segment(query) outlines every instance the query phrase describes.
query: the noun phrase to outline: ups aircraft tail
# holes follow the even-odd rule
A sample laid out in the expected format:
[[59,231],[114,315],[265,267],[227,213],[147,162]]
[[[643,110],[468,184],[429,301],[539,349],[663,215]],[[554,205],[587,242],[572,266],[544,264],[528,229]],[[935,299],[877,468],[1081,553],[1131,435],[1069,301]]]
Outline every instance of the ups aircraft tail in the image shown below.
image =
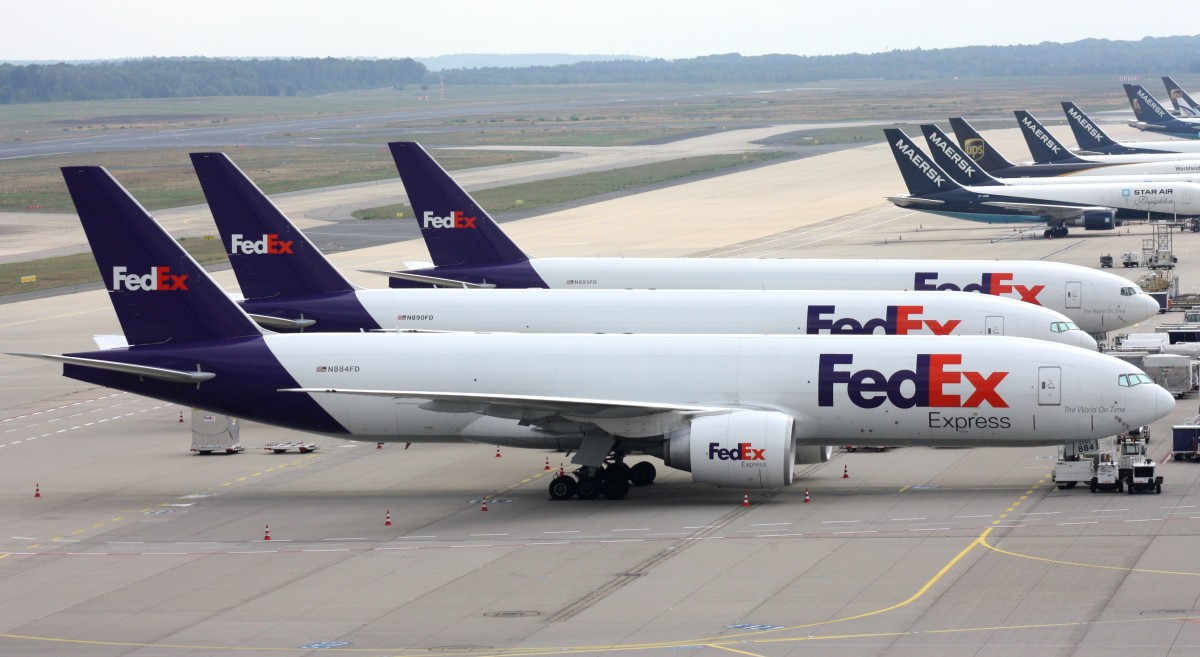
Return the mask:
[[951,127],[960,146],[984,171],[992,172],[1013,167],[1012,163],[1005,158],[982,137],[966,120],[960,117],[953,117],[949,119]]
[[242,310],[237,307],[198,264],[104,168],[91,166],[63,167],[62,172],[124,333],[130,345],[158,345],[257,336],[262,332]]
[[1123,85],[1137,121],[1129,125],[1140,129],[1192,138],[1200,137],[1200,125],[1183,121],[1171,115],[1142,85],[1127,83]]
[[935,163],[944,170],[959,183],[968,186],[977,186],[998,185],[1003,184],[986,172],[976,163],[947,135],[934,124],[924,124],[920,126],[929,145]]
[[240,169],[224,153],[192,153],[190,157],[204,192],[244,297],[248,299],[295,297],[351,291],[355,289],[332,265],[308,239]]
[[1086,161],[1072,154],[1067,147],[1055,138],[1042,123],[1026,110],[1016,110],[1014,113],[1032,155],[1034,161],[1039,164],[1082,163]]
[[389,147],[433,262],[437,267],[482,266],[525,261],[530,259],[504,232],[500,227],[451,177],[420,145],[414,142],[391,142]]

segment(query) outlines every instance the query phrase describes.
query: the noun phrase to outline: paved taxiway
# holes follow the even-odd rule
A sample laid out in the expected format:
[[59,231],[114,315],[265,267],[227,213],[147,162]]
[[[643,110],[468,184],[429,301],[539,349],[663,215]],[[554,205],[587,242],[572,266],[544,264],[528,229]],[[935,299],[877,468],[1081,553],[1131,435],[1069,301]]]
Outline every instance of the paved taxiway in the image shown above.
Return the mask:
[[[684,653],[892,655],[1184,655],[1200,649],[1199,601],[1200,466],[1166,462],[1164,494],[1135,496],[1054,490],[1049,483],[1052,449],[896,450],[838,455],[830,464],[804,467],[795,487],[750,494],[751,507],[741,507],[742,492],[692,485],[685,474],[662,470],[658,483],[619,502],[549,502],[544,453],[464,445],[371,446],[326,439],[315,455],[274,455],[254,448],[295,434],[257,425],[243,427],[243,455],[198,457],[186,453],[190,432],[175,406],[64,380],[52,364],[3,357],[0,371],[0,655],[191,655],[338,650],[357,654],[550,655],[620,652],[660,656]],[[516,240],[536,255],[689,255],[791,257],[1047,258],[1095,267],[1100,253],[1138,250],[1146,228],[1056,240],[1019,239],[1010,227],[974,225],[884,206],[883,197],[901,189],[891,156],[879,145],[769,167],[505,224]],[[90,335],[119,331],[103,292],[6,304],[0,330],[3,351],[66,351],[91,348]],[[386,267],[427,257],[421,244],[404,243],[335,255],[341,268]],[[1200,274],[1197,235],[1175,235],[1185,290]],[[1161,456],[1170,423],[1196,412],[1194,394],[1153,430],[1152,452]]]

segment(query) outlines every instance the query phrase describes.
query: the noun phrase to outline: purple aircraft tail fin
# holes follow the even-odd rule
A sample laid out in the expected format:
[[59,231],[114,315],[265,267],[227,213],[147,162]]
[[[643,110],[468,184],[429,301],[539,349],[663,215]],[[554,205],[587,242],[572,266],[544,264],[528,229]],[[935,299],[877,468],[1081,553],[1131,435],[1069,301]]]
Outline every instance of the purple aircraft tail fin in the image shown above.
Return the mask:
[[243,295],[248,299],[301,296],[350,291],[355,289],[331,264],[307,238],[224,153],[191,153],[191,159],[214,218]]
[[63,167],[62,172],[127,340],[132,345],[175,343],[261,335],[261,331],[226,295],[208,275],[123,187],[102,167]]
[[490,216],[473,200],[419,144],[412,142],[391,142],[389,146],[423,237],[434,263],[440,267],[492,265],[525,261],[529,259]]

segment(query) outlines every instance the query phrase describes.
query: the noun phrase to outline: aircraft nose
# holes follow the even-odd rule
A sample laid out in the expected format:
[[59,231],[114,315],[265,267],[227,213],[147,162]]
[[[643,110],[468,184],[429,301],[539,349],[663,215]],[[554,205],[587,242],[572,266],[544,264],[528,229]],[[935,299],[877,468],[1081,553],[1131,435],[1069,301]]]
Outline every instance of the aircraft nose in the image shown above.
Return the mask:
[[1173,411],[1176,405],[1176,401],[1173,395],[1161,386],[1155,385],[1155,401],[1156,419],[1164,417]]
[[1093,351],[1097,351],[1099,350],[1097,341],[1090,335],[1084,331],[1080,330],[1074,330],[1069,333],[1074,335],[1076,342],[1076,346]]
[[1161,307],[1156,299],[1148,294],[1142,294],[1138,296],[1140,305],[1138,305],[1139,311],[1137,321],[1141,321],[1157,315],[1160,311]]

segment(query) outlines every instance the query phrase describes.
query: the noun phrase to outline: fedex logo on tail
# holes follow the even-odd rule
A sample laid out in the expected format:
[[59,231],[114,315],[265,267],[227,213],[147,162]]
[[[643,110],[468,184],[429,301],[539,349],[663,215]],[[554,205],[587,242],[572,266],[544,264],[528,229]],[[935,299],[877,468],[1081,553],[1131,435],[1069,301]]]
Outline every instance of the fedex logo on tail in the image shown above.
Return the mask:
[[453,211],[450,216],[442,217],[436,216],[430,211],[426,211],[423,215],[421,228],[450,229],[475,229],[477,218],[465,216],[463,212],[459,211]]
[[127,267],[119,266],[113,268],[113,291],[119,291],[123,289],[129,291],[188,291],[186,281],[188,274],[175,275],[170,273],[170,267],[151,267],[150,272],[142,275],[126,273]]
[[295,241],[288,241],[280,240],[278,234],[265,234],[258,240],[243,239],[243,234],[232,234],[230,254],[293,254],[292,246]]
[[761,449],[754,448],[752,443],[739,443],[736,448],[732,449],[721,448],[719,443],[714,442],[710,442],[708,448],[708,458],[723,461],[765,461],[765,448]]
[[1010,284],[1013,278],[1013,273],[983,273],[979,283],[970,283],[962,286],[952,283],[938,283],[939,272],[915,272],[913,289],[919,291],[943,291],[950,290],[954,291],[977,292],[999,296],[1016,292],[1022,301],[1041,306],[1037,296],[1045,289],[1046,285],[1024,285]]
[[949,335],[960,325],[962,320],[954,319],[942,322],[935,320],[919,318],[923,311],[923,306],[886,306],[886,317],[872,319],[862,322],[850,317],[835,319],[831,316],[836,315],[836,305],[809,305],[808,310],[806,334],[872,334],[881,328],[886,335],[907,335],[920,332],[927,328],[935,335]]
[[[888,375],[873,369],[851,370],[854,354],[822,354],[819,361],[818,382],[818,402],[821,407],[833,407],[835,394],[843,385],[845,394],[855,406],[865,409],[877,408],[887,402],[897,408],[976,408],[986,403],[993,408],[1007,408],[1008,404],[996,388],[1010,372],[983,373],[959,368],[963,358],[961,354],[917,354],[915,369],[900,370]],[[970,391],[966,398],[950,389],[962,392]]]

